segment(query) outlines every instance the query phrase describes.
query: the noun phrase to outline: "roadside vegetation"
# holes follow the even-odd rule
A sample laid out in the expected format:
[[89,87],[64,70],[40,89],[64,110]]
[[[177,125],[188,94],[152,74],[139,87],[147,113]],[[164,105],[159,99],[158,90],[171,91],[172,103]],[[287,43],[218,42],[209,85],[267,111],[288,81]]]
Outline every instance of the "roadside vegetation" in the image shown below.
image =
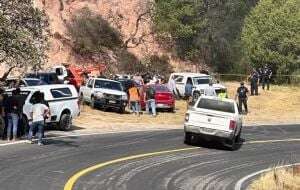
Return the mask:
[[259,179],[255,180],[250,186],[249,190],[296,190],[300,189],[300,167],[298,166],[293,167],[295,168],[276,169],[275,167],[272,171],[262,175]]

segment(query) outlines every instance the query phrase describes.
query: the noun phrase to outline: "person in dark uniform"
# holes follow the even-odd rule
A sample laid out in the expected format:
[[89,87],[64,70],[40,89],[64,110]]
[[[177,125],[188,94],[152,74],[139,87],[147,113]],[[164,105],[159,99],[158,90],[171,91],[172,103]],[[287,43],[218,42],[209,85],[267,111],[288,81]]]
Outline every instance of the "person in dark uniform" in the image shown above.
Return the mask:
[[238,96],[238,106],[239,112],[240,114],[244,113],[242,111],[242,105],[244,105],[245,111],[247,113],[248,113],[248,109],[247,102],[248,98],[247,96],[249,92],[248,88],[244,86],[244,82],[241,82],[241,84],[239,88],[237,90],[236,99]]
[[251,96],[256,95],[257,97],[258,93],[258,85],[259,75],[257,71],[255,70],[257,69],[253,69],[253,70],[250,77],[251,89]]
[[267,85],[267,90],[271,89],[270,88],[270,82],[272,75],[272,70],[266,65],[263,70],[262,88],[263,90],[265,89],[265,85]]

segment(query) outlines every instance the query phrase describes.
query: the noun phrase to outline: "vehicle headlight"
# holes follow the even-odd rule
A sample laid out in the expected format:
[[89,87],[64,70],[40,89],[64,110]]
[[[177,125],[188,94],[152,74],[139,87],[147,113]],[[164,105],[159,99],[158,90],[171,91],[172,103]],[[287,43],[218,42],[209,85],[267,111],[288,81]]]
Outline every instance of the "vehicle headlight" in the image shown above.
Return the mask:
[[127,100],[128,98],[126,94],[124,95],[122,95],[121,99],[123,100]]
[[104,96],[105,95],[101,92],[96,92],[96,97],[99,98],[103,98]]
[[189,115],[190,117],[189,113],[186,113],[185,116],[185,121],[188,122],[189,120]]

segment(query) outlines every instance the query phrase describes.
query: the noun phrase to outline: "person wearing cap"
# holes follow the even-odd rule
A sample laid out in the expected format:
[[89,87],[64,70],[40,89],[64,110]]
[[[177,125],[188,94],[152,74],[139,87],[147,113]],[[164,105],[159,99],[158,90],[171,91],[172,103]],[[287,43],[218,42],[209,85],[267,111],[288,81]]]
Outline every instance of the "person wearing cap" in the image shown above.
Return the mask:
[[209,86],[204,89],[204,95],[207,96],[212,96],[217,97],[217,95],[215,89],[214,89],[212,81],[210,81],[209,84]]
[[237,90],[236,99],[238,96],[238,106],[239,112],[240,114],[244,113],[242,111],[242,105],[244,105],[245,111],[247,114],[248,112],[248,104],[247,106],[248,95],[249,91],[247,87],[245,87],[244,82],[241,82],[240,84],[240,88],[239,86]]

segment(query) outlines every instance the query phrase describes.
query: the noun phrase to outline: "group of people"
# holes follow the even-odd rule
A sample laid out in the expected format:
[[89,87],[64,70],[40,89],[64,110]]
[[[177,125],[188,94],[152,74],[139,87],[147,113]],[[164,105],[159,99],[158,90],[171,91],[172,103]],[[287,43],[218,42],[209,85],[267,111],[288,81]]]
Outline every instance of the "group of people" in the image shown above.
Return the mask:
[[[258,86],[261,85],[263,90],[265,89],[265,86],[267,86],[267,90],[270,90],[270,84],[272,76],[272,70],[267,65],[262,68],[256,69],[254,68],[249,78],[250,82],[250,92],[251,96],[258,96]],[[238,86],[236,98],[238,98],[238,108],[240,113],[242,113],[242,106],[244,106],[245,112],[248,113],[248,97],[249,91],[247,87],[245,85],[242,81],[239,88]]]
[[33,106],[31,106],[29,111],[30,115],[27,121],[24,122],[23,115],[24,95],[22,97],[20,88],[15,88],[11,93],[13,94],[9,95],[2,89],[0,91],[0,105],[1,117],[3,128],[7,132],[2,134],[2,139],[6,139],[8,141],[16,141],[18,137],[24,133],[30,143],[33,143],[32,138],[34,133],[38,130],[38,145],[43,145],[44,128],[45,124],[45,119],[50,116],[50,112],[46,102],[45,102],[43,93],[36,93],[34,99]]
[[[133,113],[139,116],[141,112],[141,107],[142,107],[141,103],[141,99],[144,99],[145,104],[146,114],[149,114],[156,118],[157,113],[156,108],[155,94],[156,92],[155,88],[155,84],[165,84],[165,82],[164,78],[159,76],[160,75],[155,75],[151,76],[150,74],[144,76],[137,73],[137,74],[132,77],[132,81],[133,81],[130,85],[128,92],[129,98],[129,106]],[[142,91],[145,90],[144,97],[142,97]],[[142,86],[147,85],[145,89]]]
[[254,95],[258,96],[258,86],[261,85],[263,90],[264,90],[266,85],[268,91],[270,88],[270,83],[272,76],[272,70],[266,65],[263,67],[261,67],[257,69],[253,68],[253,70],[249,78],[250,83],[251,85],[251,89],[250,89],[252,97]]

